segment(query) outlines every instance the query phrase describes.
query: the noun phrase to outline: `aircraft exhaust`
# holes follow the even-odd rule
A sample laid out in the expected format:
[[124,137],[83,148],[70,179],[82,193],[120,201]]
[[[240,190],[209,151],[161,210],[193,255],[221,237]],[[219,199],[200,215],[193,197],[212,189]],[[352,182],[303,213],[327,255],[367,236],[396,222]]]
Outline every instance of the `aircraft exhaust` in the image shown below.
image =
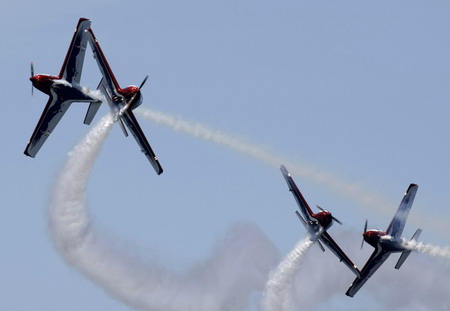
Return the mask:
[[403,246],[407,249],[418,252],[445,259],[450,260],[450,248],[448,247],[443,247],[431,244],[426,244],[422,242],[418,242],[414,240],[409,241],[405,240],[403,242]]
[[49,231],[55,247],[67,263],[75,268],[85,276],[102,288],[113,297],[138,310],[164,311],[238,311],[247,310],[252,293],[262,290],[271,267],[275,264],[277,257],[275,247],[257,227],[252,225],[241,225],[233,227],[228,234],[214,246],[210,257],[181,273],[175,273],[153,262],[148,262],[126,249],[121,248],[112,241],[98,233],[86,207],[85,201],[87,184],[91,170],[113,123],[112,116],[106,116],[96,125],[67,156],[67,160],[56,179],[51,191],[48,212]]
[[335,192],[358,203],[376,210],[382,210],[387,214],[393,212],[388,207],[394,205],[380,199],[381,196],[368,191],[357,184],[354,184],[344,181],[340,178],[326,172],[317,170],[305,164],[294,163],[286,159],[282,156],[274,154],[267,150],[252,143],[244,141],[232,136],[198,123],[187,121],[179,117],[146,108],[140,107],[134,111],[143,118],[156,124],[165,126],[174,130],[174,131],[184,133],[200,139],[221,145],[238,152],[249,156],[273,167],[279,168],[280,163],[284,163],[291,171],[294,174],[318,184],[324,185]]
[[308,235],[307,237],[299,241],[288,255],[283,259],[275,270],[270,273],[269,280],[267,281],[261,302],[261,311],[274,311],[293,310],[292,294],[293,294],[292,288],[295,275],[301,263],[303,256],[305,253],[313,243]]
[[[232,135],[226,134],[222,131],[210,128],[202,124],[185,120],[180,117],[170,114],[146,108],[141,106],[134,111],[141,117],[158,125],[167,127],[175,131],[190,135],[197,138],[223,146],[240,153],[251,157],[275,168],[279,168],[280,163],[284,163],[290,170],[294,174],[309,181],[327,188],[342,197],[350,200],[365,208],[365,211],[372,213],[375,211],[385,215],[392,216],[392,206],[399,204],[395,201],[388,201],[381,195],[373,191],[362,186],[357,182],[353,183],[345,180],[341,177],[317,169],[305,163],[293,162],[280,155],[274,153],[251,142],[242,140]],[[416,210],[416,215],[408,222],[420,226],[424,219],[435,224],[432,228],[427,228],[439,233],[450,234],[446,220],[447,219],[434,217],[430,219],[429,215]]]

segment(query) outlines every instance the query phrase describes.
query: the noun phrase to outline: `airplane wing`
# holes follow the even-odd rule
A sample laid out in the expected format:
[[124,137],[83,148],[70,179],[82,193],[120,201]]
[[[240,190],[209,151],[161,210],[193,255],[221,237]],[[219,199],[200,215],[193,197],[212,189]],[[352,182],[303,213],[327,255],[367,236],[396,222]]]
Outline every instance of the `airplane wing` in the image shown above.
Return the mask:
[[403,230],[412,205],[414,201],[418,188],[417,184],[410,184],[401,202],[397,211],[387,229],[386,233],[391,236],[398,240],[401,236]]
[[341,262],[343,261],[346,266],[354,273],[355,273],[357,277],[360,277],[360,272],[356,266],[348,257],[342,250],[338,245],[327,232],[323,232],[319,238],[340,260]]
[[349,288],[346,293],[347,296],[353,297],[365,283],[378,269],[386,260],[389,257],[390,253],[383,250],[382,247],[378,246],[373,253],[363,268],[360,273],[361,277],[357,277]]
[[90,27],[88,30],[89,35],[88,37],[93,53],[103,77],[103,83],[109,90],[110,96],[115,96],[113,95],[120,96],[117,91],[120,87],[111,69],[95,36],[92,29]]
[[291,176],[283,164],[280,168],[280,169],[288,185],[289,189],[292,193],[295,199],[296,200],[300,210],[305,218],[308,220],[316,221],[317,220],[310,216],[313,214],[313,213],[306,201],[293,180]]
[[25,150],[24,153],[26,155],[34,158],[48,137],[52,132],[59,122],[69,107],[71,102],[62,100],[57,97],[52,91],[47,104],[41,116]]
[[121,118],[127,126],[141,148],[141,150],[145,155],[152,165],[159,176],[163,171],[163,170],[156,156],[147,140],[132,111],[128,110],[122,114]]
[[85,18],[80,18],[70,45],[61,69],[59,77],[71,83],[79,84],[80,82],[81,76],[87,45],[88,36],[85,35],[85,31],[90,27],[91,21]]

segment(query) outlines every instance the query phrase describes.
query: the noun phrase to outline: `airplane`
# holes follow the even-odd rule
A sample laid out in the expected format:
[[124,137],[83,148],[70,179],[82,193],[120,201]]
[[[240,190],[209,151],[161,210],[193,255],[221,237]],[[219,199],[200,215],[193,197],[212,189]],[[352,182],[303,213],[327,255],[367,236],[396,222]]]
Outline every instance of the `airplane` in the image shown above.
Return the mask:
[[329,211],[325,210],[318,206],[317,206],[321,211],[317,213],[313,213],[305,199],[294,182],[292,177],[283,164],[280,169],[288,185],[289,189],[292,193],[296,201],[303,216],[297,211],[295,212],[301,222],[305,227],[310,236],[310,240],[317,243],[317,244],[324,253],[325,250],[321,243],[321,242],[325,244],[356,276],[359,277],[360,273],[358,269],[337,244],[327,232],[326,230],[331,227],[333,221],[342,224],[339,220],[334,217]]
[[[158,159],[152,149],[132,111],[142,104],[143,98],[140,91],[148,77],[147,75],[139,87],[133,85],[125,88],[121,88],[118,83],[91,28],[88,28],[88,39],[99,68],[103,76],[98,87],[105,96],[113,114],[114,121],[118,123],[125,135],[128,136],[128,133],[124,125],[125,124],[131,132],[143,152],[154,168],[159,176],[163,171]],[[84,123],[90,124],[99,108],[101,104],[94,102],[90,104]]]
[[[387,259],[390,254],[398,252],[402,253],[398,261],[395,266],[395,269],[399,269],[412,251],[408,249],[403,245],[403,240],[401,237],[404,227],[415,197],[418,187],[416,184],[410,184],[403,198],[395,215],[386,230],[387,231],[377,230],[367,230],[367,219],[365,223],[361,248],[362,248],[365,241],[376,249],[374,251],[361,271],[361,277],[355,279],[345,294],[352,298],[365,283]],[[412,238],[411,241],[417,241],[422,231],[421,229],[417,229]]]
[[84,89],[79,85],[81,76],[87,43],[87,37],[84,32],[90,27],[90,20],[85,18],[80,18],[78,23],[60,72],[58,76],[43,74],[34,75],[34,66],[31,62],[31,69],[32,95],[34,87],[38,89],[50,97],[43,112],[25,149],[24,154],[34,158],[65,113],[73,102],[79,102],[100,103],[99,98],[89,95],[87,89]]

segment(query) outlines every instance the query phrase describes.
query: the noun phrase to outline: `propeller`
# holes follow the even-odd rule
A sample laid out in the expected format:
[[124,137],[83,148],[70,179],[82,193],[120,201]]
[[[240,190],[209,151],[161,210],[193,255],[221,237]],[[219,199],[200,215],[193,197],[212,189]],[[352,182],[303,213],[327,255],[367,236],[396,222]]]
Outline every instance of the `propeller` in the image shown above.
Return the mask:
[[[131,104],[134,100],[137,95],[137,93],[135,93],[125,105],[121,110],[120,109],[119,116],[120,116],[128,110]],[[143,87],[146,82],[148,78],[148,74],[141,83],[139,87],[139,90]]]
[[[365,222],[363,234],[367,231],[368,222],[367,218]],[[361,245],[361,249],[363,248],[364,242],[364,234],[363,237]]]
[[141,89],[147,80],[149,76],[147,75],[142,82],[139,87],[139,89]]
[[[331,215],[332,219],[341,225],[342,225],[342,222],[340,221],[335,217]],[[315,206],[323,212],[327,211],[325,210],[318,205]]]
[[[35,76],[34,75],[34,65],[32,61],[30,64],[31,77]],[[31,93],[32,97],[34,94],[34,87],[32,83]]]
[[338,219],[333,216],[332,215],[332,219],[341,225],[342,225],[342,222],[338,220]]

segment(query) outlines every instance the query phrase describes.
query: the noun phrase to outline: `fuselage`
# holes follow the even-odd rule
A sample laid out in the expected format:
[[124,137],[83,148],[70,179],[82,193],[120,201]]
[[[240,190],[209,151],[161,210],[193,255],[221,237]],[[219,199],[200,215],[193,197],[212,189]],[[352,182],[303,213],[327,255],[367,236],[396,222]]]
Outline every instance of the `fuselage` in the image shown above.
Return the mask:
[[61,79],[57,76],[48,75],[44,74],[39,74],[30,78],[30,80],[35,88],[39,90],[48,95],[50,95],[50,91],[56,80],[60,80]]
[[142,104],[143,100],[141,93],[139,88],[133,85],[128,87],[122,89],[122,88],[117,89],[116,94],[120,94],[117,96],[113,95],[111,101],[108,101],[113,114],[116,115],[116,118],[120,116],[124,112],[128,109],[132,110],[136,108]]
[[384,250],[388,252],[401,252],[406,251],[401,241],[396,240],[385,232],[380,230],[369,230],[363,233],[364,239],[367,243],[375,248],[380,247]]
[[332,220],[333,221],[331,213],[328,211],[322,211],[315,214],[313,213],[311,216],[316,219],[318,223],[323,229],[323,230],[327,230],[332,224]]
[[328,211],[322,211],[315,214],[313,212],[310,217],[315,219],[315,221],[310,219],[307,223],[307,229],[311,237],[311,241],[316,241],[324,231],[325,231],[330,227],[331,227],[333,219],[331,213]]

